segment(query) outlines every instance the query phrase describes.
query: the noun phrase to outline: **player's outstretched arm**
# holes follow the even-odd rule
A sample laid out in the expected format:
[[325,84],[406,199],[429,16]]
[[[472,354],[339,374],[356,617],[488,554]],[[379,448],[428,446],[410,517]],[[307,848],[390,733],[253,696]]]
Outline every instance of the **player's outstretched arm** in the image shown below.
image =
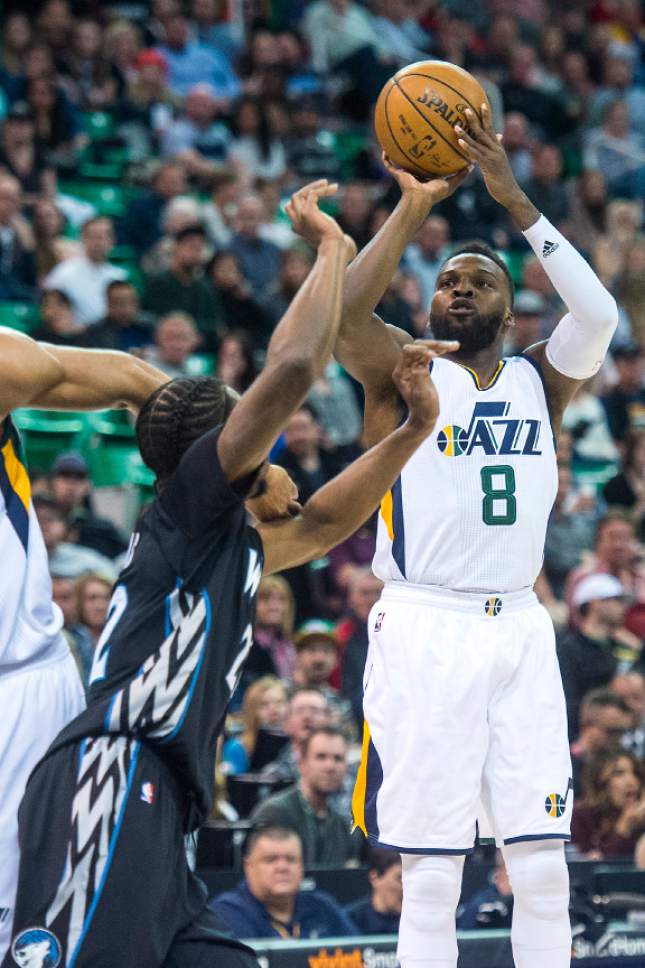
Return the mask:
[[318,209],[318,199],[334,192],[337,187],[322,180],[306,186],[294,195],[287,206],[288,215],[306,225],[308,237],[318,250],[315,265],[274,332],[269,345],[264,369],[234,408],[218,439],[218,454],[221,465],[229,481],[240,479],[255,470],[265,459],[289,417],[305,398],[313,383],[322,373],[330,357],[338,329],[345,267],[356,251],[353,241],[345,236],[337,223]]
[[100,409],[126,405],[136,412],[152,391],[169,380],[165,374],[144,362],[122,353],[107,351],[66,348],[38,343],[24,335],[8,329],[0,329],[0,365],[3,373],[0,388],[0,420],[17,407],[26,406],[66,410]]
[[469,134],[460,128],[460,145],[480,168],[489,193],[507,210],[524,234],[557,292],[569,311],[559,322],[548,341],[537,344],[524,351],[541,365],[553,421],[557,425],[566,406],[582,383],[594,375],[602,364],[618,321],[616,302],[600,281],[591,267],[555,227],[539,212],[516,182],[499,136],[495,134],[487,105],[482,105],[482,124],[471,109],[466,110],[470,128]]
[[353,463],[339,475],[314,494],[305,505],[297,518],[258,524],[265,551],[265,574],[296,566],[319,557],[356,531],[378,506],[385,493],[395,482],[403,467],[421,443],[433,430],[439,411],[439,400],[429,372],[429,364],[435,356],[457,350],[459,343],[428,341],[402,347],[392,378],[409,411],[404,424]]

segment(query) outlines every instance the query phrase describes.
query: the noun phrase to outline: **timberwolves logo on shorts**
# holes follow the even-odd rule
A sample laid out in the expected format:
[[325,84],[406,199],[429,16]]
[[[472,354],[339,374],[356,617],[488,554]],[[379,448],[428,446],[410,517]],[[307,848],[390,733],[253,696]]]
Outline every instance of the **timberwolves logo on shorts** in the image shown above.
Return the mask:
[[14,962],[22,968],[55,968],[59,965],[61,958],[61,945],[53,933],[43,928],[36,927],[24,930],[14,939],[11,950]]
[[484,603],[485,616],[494,617],[500,614],[502,607],[502,599],[495,596],[490,596]]

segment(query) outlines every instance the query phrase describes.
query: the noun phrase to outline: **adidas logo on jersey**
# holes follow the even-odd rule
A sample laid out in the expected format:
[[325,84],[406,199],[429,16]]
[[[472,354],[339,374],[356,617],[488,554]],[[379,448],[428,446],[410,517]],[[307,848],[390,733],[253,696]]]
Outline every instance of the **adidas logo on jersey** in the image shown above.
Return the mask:
[[437,434],[437,445],[441,453],[446,457],[469,456],[479,447],[485,456],[504,455],[540,456],[542,452],[538,447],[541,425],[541,421],[537,419],[517,419],[509,416],[510,403],[502,401],[477,403],[474,408],[469,427],[465,428],[455,425],[447,425]]
[[545,240],[542,250],[542,255],[545,259],[559,248],[559,243]]

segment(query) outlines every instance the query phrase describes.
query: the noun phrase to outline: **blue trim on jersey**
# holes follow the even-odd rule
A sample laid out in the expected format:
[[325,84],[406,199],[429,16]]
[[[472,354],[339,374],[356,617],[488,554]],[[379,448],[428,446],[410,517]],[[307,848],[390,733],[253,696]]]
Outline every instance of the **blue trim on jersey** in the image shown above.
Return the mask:
[[196,685],[205,654],[212,622],[212,612],[210,600],[207,590],[203,589],[201,593],[205,603],[206,611],[206,621],[203,634],[204,638],[200,657],[193,673],[188,696],[181,716],[177,724],[171,733],[158,741],[160,744],[168,742],[174,738],[182,727],[188,711]]
[[393,530],[392,555],[403,577],[407,577],[405,570],[405,538],[401,476],[395,482],[391,490],[392,496],[392,526]]
[[109,724],[112,714],[113,709],[118,695],[122,693],[120,689],[118,692],[113,695],[110,701],[104,722],[103,728],[105,733],[109,733]]
[[[23,547],[27,555],[29,531],[29,514],[22,501],[11,485],[5,466],[4,459],[0,453],[0,491],[4,499],[7,516]],[[19,459],[17,453],[15,458]]]
[[546,840],[561,840],[567,842],[571,842],[571,835],[560,833],[547,833],[545,834],[539,834],[527,835],[504,839],[504,845],[510,845],[518,843]]
[[67,962],[67,968],[73,968],[94,915],[104,888],[113,858],[125,811],[134,778],[134,774],[138,759],[140,748],[140,742],[135,742],[133,746],[132,759],[128,773],[126,788],[116,824],[110,842],[108,855],[99,886],[93,900],[92,904],[85,920],[81,934],[71,957]]
[[396,845],[391,845],[380,841],[368,834],[368,841],[374,846],[389,850],[396,851],[400,853],[423,855],[423,854],[434,855],[460,856],[469,855],[474,852],[475,847],[463,848],[409,848]]
[[371,737],[370,737],[367,754],[364,810],[365,828],[374,832],[373,836],[378,839],[379,832],[377,814],[377,797],[384,779],[382,764]]

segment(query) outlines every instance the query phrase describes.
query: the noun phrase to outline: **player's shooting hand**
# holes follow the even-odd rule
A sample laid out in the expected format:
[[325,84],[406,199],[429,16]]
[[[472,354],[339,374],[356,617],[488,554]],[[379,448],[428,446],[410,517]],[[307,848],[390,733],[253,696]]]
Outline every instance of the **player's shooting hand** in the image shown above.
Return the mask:
[[404,195],[413,197],[430,208],[452,195],[463,183],[470,173],[472,166],[465,169],[453,175],[445,177],[429,177],[425,180],[410,173],[394,164],[383,151],[382,156],[382,163],[385,168],[395,179]]
[[294,194],[284,208],[291,221],[293,230],[315,248],[319,247],[323,241],[331,239],[345,240],[348,262],[356,255],[356,248],[352,239],[344,233],[336,221],[319,208],[320,199],[334,195],[338,187],[336,183],[331,184],[324,178],[304,186]]
[[459,146],[467,155],[471,162],[478,165],[489,193],[496,201],[507,209],[511,209],[519,199],[525,197],[516,180],[502,144],[502,134],[496,134],[493,127],[490,109],[487,104],[481,104],[481,121],[472,109],[466,107],[465,112],[469,127],[468,131],[459,125],[455,125]]
[[457,341],[420,340],[403,346],[400,358],[393,373],[393,381],[407,406],[409,414],[406,426],[415,432],[419,432],[426,436],[432,431],[439,412],[439,400],[436,388],[431,378],[429,367],[433,359],[448,352],[454,352],[460,347]]

